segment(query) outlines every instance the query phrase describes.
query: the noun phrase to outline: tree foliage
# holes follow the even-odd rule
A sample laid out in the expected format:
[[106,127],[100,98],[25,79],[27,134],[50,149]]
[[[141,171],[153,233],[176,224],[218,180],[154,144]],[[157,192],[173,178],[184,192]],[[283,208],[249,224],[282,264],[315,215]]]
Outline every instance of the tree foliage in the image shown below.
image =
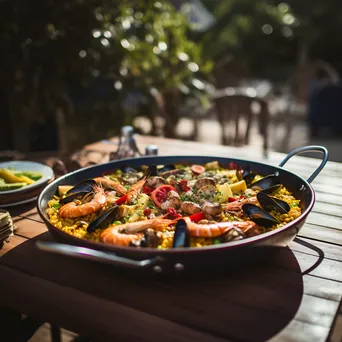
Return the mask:
[[183,92],[183,96],[201,96],[205,93],[204,84],[201,80],[210,70],[211,64],[202,62],[201,47],[193,43],[187,36],[188,24],[183,15],[177,12],[167,0],[126,0],[122,1],[108,0],[39,0],[32,2],[21,0],[0,0],[0,64],[5,67],[0,68],[0,88],[9,100],[9,111],[13,129],[16,133],[15,141],[21,141],[17,148],[22,149],[28,146],[27,142],[28,128],[55,118],[56,110],[64,113],[63,121],[74,130],[68,139],[74,139],[79,145],[85,142],[84,139],[92,140],[117,133],[120,126],[128,117],[126,111],[127,96],[143,94],[153,88],[161,94],[170,90]]

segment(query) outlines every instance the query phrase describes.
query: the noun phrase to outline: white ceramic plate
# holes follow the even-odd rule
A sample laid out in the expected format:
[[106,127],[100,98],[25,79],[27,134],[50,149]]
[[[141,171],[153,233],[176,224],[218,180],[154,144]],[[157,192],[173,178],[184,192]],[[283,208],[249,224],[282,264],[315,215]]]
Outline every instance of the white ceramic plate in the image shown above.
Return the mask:
[[43,176],[37,181],[30,185],[25,186],[21,188],[12,190],[4,191],[0,191],[0,196],[8,194],[13,194],[18,193],[41,186],[51,180],[54,176],[53,170],[48,166],[40,163],[28,161],[10,161],[6,162],[0,163],[0,168],[8,168],[10,167],[16,170],[21,171],[40,172]]

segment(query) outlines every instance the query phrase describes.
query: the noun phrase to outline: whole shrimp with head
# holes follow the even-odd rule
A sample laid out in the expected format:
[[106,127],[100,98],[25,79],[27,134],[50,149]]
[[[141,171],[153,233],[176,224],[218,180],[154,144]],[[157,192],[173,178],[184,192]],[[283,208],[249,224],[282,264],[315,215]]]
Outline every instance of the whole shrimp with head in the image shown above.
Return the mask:
[[143,235],[141,232],[149,228],[158,231],[162,231],[168,227],[176,222],[175,220],[164,219],[163,217],[157,217],[157,218],[117,225],[113,225],[104,230],[101,234],[101,239],[104,243],[114,245],[129,246],[131,243],[142,239]]
[[93,186],[93,191],[88,193],[79,199],[77,198],[70,202],[63,205],[59,210],[59,215],[63,218],[74,218],[91,214],[98,211],[105,205],[107,201],[103,188],[97,186]]
[[135,184],[131,186],[131,187],[127,193],[127,202],[128,204],[132,204],[134,200],[136,200],[141,191],[145,184],[147,180],[151,175],[152,171],[151,168],[148,168],[144,176]]
[[233,228],[237,228],[241,229],[245,233],[250,230],[254,229],[257,225],[252,221],[234,221],[207,223],[198,223],[192,222],[189,217],[185,217],[184,219],[187,225],[187,228],[190,236],[195,237],[207,237],[205,238],[217,237],[223,235]]

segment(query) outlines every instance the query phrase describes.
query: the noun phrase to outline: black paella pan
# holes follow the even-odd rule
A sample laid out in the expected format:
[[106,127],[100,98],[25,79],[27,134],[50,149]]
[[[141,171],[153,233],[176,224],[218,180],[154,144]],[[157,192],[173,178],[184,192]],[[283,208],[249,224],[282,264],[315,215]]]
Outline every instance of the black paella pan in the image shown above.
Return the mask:
[[[303,225],[315,202],[315,193],[310,184],[323,168],[328,159],[328,151],[322,146],[306,146],[292,151],[277,167],[252,161],[208,156],[156,156],[122,160],[89,167],[70,173],[54,181],[43,190],[38,199],[38,211],[53,237],[64,244],[56,243],[37,242],[38,247],[47,251],[98,261],[149,273],[174,274],[221,272],[243,264],[252,262],[269,255],[280,247],[285,247],[296,235]],[[272,231],[256,236],[237,241],[195,248],[180,248],[166,249],[126,247],[108,245],[76,238],[58,229],[51,224],[46,213],[48,202],[54,195],[59,185],[70,185],[77,184],[86,179],[93,178],[109,171],[113,171],[125,165],[135,168],[145,165],[159,165],[188,163],[197,164],[203,164],[217,160],[223,167],[232,162],[237,164],[243,168],[248,167],[255,172],[262,175],[278,174],[280,180],[301,203],[302,214],[296,219],[282,227]],[[307,180],[283,168],[286,162],[293,156],[305,152],[321,152],[324,156],[319,166]]]

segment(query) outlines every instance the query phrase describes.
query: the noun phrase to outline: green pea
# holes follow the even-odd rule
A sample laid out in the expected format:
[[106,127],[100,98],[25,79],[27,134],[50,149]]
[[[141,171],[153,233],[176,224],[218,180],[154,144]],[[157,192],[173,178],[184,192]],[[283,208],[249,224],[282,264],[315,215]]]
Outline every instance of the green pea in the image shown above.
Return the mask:
[[121,221],[114,221],[113,223],[114,225],[118,225],[122,224]]

